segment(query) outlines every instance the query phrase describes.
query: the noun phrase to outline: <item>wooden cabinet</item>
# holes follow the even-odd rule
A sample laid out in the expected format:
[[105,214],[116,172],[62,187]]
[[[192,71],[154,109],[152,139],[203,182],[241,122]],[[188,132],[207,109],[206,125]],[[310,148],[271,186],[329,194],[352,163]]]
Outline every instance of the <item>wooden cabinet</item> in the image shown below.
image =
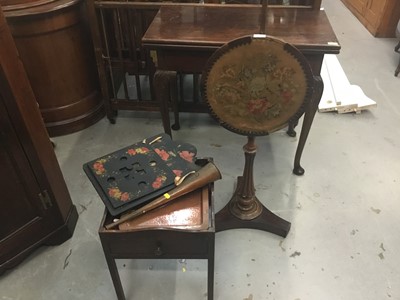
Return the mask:
[[396,29],[397,24],[400,18],[400,1],[396,0],[341,0],[348,8],[360,21],[371,33],[374,37],[395,37]]
[[89,32],[86,23],[86,15],[84,11],[84,0],[0,0],[7,22],[37,101],[45,124],[50,136],[62,135],[78,131],[91,125],[101,119],[104,115],[103,103],[99,87],[94,54]]
[[78,216],[75,206],[73,205],[38,107],[24,69],[7,26],[0,5],[0,154],[0,189],[1,193],[0,202],[0,274],[18,263],[40,245],[45,244],[59,244],[72,236]]

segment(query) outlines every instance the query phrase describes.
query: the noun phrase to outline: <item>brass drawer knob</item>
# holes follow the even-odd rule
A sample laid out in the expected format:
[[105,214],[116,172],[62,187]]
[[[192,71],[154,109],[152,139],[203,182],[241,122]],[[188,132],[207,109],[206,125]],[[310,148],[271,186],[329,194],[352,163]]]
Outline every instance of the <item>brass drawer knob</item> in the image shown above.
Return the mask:
[[158,245],[156,250],[154,252],[155,256],[159,256],[163,255],[163,252],[161,248],[161,245]]

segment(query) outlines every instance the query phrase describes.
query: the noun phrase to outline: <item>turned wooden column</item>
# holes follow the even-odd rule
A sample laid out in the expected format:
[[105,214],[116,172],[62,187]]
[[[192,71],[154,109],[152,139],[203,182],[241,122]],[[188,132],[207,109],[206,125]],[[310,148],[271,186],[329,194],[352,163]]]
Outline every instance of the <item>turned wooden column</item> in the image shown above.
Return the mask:
[[249,136],[247,144],[243,148],[245,156],[245,165],[243,173],[242,179],[238,185],[237,191],[234,196],[234,200],[232,200],[230,208],[233,215],[240,219],[245,220],[251,220],[257,217],[261,214],[262,210],[262,205],[256,197],[254,184],[253,173],[254,160],[256,155],[255,137]]

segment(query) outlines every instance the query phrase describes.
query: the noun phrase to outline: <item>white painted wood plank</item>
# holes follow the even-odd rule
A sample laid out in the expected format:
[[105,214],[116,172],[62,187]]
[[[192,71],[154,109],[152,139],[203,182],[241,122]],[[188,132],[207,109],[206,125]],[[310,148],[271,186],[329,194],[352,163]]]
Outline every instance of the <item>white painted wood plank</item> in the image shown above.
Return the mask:
[[324,112],[335,111],[336,109],[336,98],[333,89],[325,60],[324,60],[322,65],[321,72],[321,76],[323,80],[324,84],[324,88],[322,97],[321,98],[318,109],[319,109],[319,112]]
[[356,85],[351,85],[336,55],[325,55],[321,71],[321,76],[324,82],[324,91],[318,108],[320,112],[336,111],[340,113],[358,112],[362,110],[371,108],[377,106],[376,102],[365,95],[361,88]]

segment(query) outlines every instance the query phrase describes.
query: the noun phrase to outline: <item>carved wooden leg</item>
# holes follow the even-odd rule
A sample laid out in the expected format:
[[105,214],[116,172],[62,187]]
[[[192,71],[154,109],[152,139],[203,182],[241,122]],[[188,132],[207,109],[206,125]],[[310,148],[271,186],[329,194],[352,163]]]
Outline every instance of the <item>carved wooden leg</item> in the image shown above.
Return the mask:
[[300,135],[299,141],[295,156],[293,173],[297,175],[303,175],[305,171],[301,166],[300,162],[302,154],[309,132],[316,112],[318,108],[319,103],[322,96],[323,88],[323,82],[321,76],[314,76],[314,82],[315,90],[312,98],[305,113],[302,128]]
[[107,109],[106,114],[108,119],[111,124],[115,124],[116,122],[116,118],[117,114],[115,110],[110,110],[112,109],[108,110]]
[[177,73],[176,72],[174,76],[170,78],[170,89],[171,105],[173,110],[174,116],[174,124],[170,127],[174,130],[179,130],[180,128],[179,116],[178,99]]
[[198,74],[193,74],[193,102],[196,103],[199,101],[199,89],[200,81],[199,83],[200,75]]
[[[172,82],[175,84],[175,88],[173,93],[175,93],[174,97],[176,97],[176,76],[176,72],[171,71],[167,71],[157,70],[154,75],[154,79],[155,95],[157,102],[159,103],[163,126],[164,132],[171,136],[172,136],[169,114],[169,102],[171,98],[171,88],[173,87]],[[177,126],[179,126],[179,118],[178,120]]]
[[296,135],[296,131],[294,130],[295,128],[298,124],[298,120],[294,120],[296,121],[290,121],[288,125],[288,127],[287,134],[291,137],[295,137]]
[[[400,60],[399,63],[395,71],[395,76],[397,77],[400,72]],[[395,48],[395,51],[399,53],[400,53],[399,48],[400,50],[400,40],[399,42]]]
[[151,99],[153,99],[157,100],[156,98],[154,86],[154,80],[155,70],[151,70],[149,75],[149,79],[150,95]]
[[208,256],[208,266],[207,287],[207,299],[209,300],[213,300],[214,298],[214,271],[215,251],[215,234],[213,231],[210,235],[209,239]]

